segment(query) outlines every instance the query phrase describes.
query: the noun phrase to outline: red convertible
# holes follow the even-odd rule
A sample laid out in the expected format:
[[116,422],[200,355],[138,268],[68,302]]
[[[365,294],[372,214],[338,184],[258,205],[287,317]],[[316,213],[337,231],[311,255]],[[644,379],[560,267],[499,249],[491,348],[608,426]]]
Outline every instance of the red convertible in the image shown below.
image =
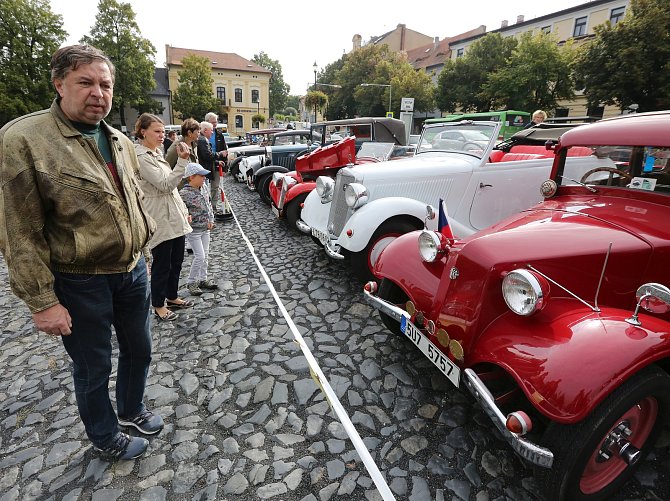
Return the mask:
[[[467,388],[516,452],[536,467],[547,498],[559,500],[611,499],[650,450],[670,412],[670,274],[670,111],[619,117],[580,127],[564,133],[555,148],[551,178],[541,185],[544,202],[460,241],[450,237],[448,223],[438,231],[417,231],[400,236],[386,247],[373,269],[382,283],[369,282],[365,287],[366,298],[379,312],[385,326],[407,337],[455,386]],[[577,179],[567,179],[564,168],[570,149],[589,147],[601,164]],[[438,217],[432,207],[427,207],[427,219]]]

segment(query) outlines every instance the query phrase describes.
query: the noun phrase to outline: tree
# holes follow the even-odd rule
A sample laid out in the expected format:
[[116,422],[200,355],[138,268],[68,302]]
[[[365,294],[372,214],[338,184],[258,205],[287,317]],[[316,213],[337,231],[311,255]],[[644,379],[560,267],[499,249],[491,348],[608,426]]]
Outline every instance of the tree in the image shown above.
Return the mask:
[[324,93],[320,91],[316,91],[312,90],[314,91],[309,91],[305,99],[305,106],[310,110],[314,109],[315,107],[323,112],[324,108],[328,105],[328,96]]
[[609,22],[595,28],[595,39],[580,50],[574,68],[578,83],[584,90],[589,106],[617,105],[622,111],[632,104],[637,104],[640,111],[660,110],[670,107],[670,4],[665,0],[631,0],[630,9],[625,19],[612,26]]
[[126,104],[138,110],[140,106],[145,106],[152,101],[148,97],[149,92],[155,88],[154,71],[155,65],[154,58],[155,48],[148,39],[142,37],[138,26],[135,20],[135,13],[129,3],[119,3],[114,0],[100,0],[94,26],[90,29],[90,35],[82,37],[81,42],[95,46],[104,52],[112,61],[116,67],[116,77],[112,110],[119,114],[121,125],[126,125],[124,108]]
[[0,9],[0,126],[19,116],[48,107],[55,95],[50,85],[50,61],[53,54],[64,41],[67,34],[62,28],[63,22],[62,16],[53,13],[47,0],[1,0]]
[[286,107],[290,107],[296,109],[296,114],[300,104],[300,96],[294,95],[288,95],[287,98],[285,105]]
[[262,67],[272,72],[269,85],[269,115],[273,116],[275,112],[279,112],[284,108],[290,90],[290,86],[284,82],[283,77],[281,64],[276,60],[272,59],[262,51],[260,53],[253,56],[252,61]]
[[435,98],[437,106],[443,111],[454,112],[458,106],[464,111],[490,111],[494,105],[490,90],[484,93],[485,87],[491,76],[507,65],[513,51],[517,44],[517,40],[513,37],[504,37],[499,33],[489,33],[472,44],[465,56],[454,61],[448,60],[439,76]]
[[183,69],[178,72],[178,87],[174,94],[174,109],[182,119],[192,117],[200,120],[204,118],[205,114],[218,106],[218,102],[212,91],[214,83],[211,73],[211,67],[208,59],[194,54],[188,54],[182,60]]
[[571,43],[559,46],[554,38],[544,33],[535,34],[525,33],[520,38],[505,65],[490,75],[487,81],[482,87],[480,95],[496,109],[512,109],[532,111],[538,109],[555,109],[559,100],[574,99],[574,83],[572,77],[571,67],[574,56]]

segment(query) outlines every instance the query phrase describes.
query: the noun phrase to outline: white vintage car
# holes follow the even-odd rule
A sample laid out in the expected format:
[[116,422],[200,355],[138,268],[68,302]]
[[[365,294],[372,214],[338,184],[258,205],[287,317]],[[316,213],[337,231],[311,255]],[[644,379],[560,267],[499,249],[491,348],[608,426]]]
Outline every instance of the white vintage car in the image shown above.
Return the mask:
[[[549,177],[554,156],[553,147],[561,133],[573,126],[559,125],[546,125],[521,131],[504,143],[496,145],[500,124],[496,122],[465,122],[425,125],[415,156],[409,158],[381,163],[345,167],[339,171],[335,180],[325,177],[317,179],[317,187],[306,198],[297,227],[322,244],[330,258],[341,259],[349,254],[354,272],[364,281],[375,279],[372,269],[382,250],[397,236],[420,228],[436,229],[437,219],[425,221],[427,204],[437,208],[440,199],[444,199],[448,209],[449,223],[456,237],[465,237],[541,201],[540,186]],[[610,159],[598,159],[589,148],[573,151],[566,165],[565,178],[577,182],[590,170],[599,167],[614,167]],[[443,141],[447,137],[477,137],[479,141]],[[489,138],[487,143],[481,141],[482,136]]]

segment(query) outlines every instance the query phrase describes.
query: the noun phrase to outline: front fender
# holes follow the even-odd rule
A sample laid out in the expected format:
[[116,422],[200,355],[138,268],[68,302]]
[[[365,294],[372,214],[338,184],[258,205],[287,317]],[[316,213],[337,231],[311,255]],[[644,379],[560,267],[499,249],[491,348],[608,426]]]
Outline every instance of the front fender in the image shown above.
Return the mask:
[[504,314],[489,325],[466,353],[466,366],[472,366],[482,363],[493,363],[505,369],[516,381],[532,405],[551,420],[568,424],[583,420],[600,402],[624,381],[645,366],[670,356],[670,323],[649,315],[640,315],[642,326],[636,327],[624,321],[632,315],[630,311],[604,307],[601,312],[594,312],[571,299],[556,299],[541,312],[530,317],[522,317],[510,312]]
[[285,173],[290,171],[286,168],[278,165],[268,165],[263,167],[262,167],[255,172],[254,177],[254,182],[261,177],[266,174],[271,174],[277,172]]
[[304,193],[308,193],[316,188],[316,182],[310,181],[306,181],[304,182],[298,183],[290,187],[285,196],[284,202],[284,206],[289,202],[298,196]]
[[419,231],[414,231],[400,236],[391,242],[382,252],[376,263],[374,272],[378,277],[387,279],[399,286],[416,306],[418,311],[430,311],[433,305],[446,261],[446,256],[431,263],[424,262],[419,254],[418,241]]

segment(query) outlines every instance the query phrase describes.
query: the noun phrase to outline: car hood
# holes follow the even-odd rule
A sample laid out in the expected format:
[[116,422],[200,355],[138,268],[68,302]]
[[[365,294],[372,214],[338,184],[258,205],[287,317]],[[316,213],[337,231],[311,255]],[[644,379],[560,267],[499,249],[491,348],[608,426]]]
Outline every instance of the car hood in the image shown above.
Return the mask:
[[[345,169],[355,176],[358,183],[373,180],[384,180],[392,183],[394,178],[410,178],[415,181],[425,177],[433,178],[437,175],[452,172],[469,172],[484,161],[473,156],[465,154],[439,152],[441,153],[424,153],[408,158],[404,158],[382,162],[361,164]],[[436,172],[436,167],[444,167],[444,172]]]

